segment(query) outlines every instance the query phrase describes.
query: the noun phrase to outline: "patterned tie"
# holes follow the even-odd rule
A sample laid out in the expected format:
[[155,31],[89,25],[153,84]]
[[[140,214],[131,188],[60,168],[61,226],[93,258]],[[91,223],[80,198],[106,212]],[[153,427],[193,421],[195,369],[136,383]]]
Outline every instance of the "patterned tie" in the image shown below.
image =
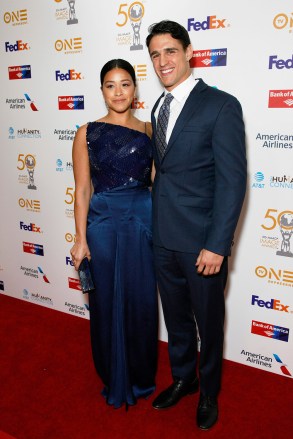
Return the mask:
[[167,147],[166,138],[166,133],[169,119],[170,111],[170,104],[174,97],[171,93],[167,93],[165,97],[164,101],[159,111],[158,118],[157,117],[156,138],[156,143],[160,158],[161,159],[163,158]]

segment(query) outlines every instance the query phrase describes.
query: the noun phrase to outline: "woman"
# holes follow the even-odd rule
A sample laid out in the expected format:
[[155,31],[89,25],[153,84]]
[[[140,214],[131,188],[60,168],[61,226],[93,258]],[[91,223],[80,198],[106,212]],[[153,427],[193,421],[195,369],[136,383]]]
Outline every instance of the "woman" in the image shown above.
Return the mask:
[[135,95],[136,85],[135,70],[126,60],[116,59],[105,63],[100,75],[102,92],[108,111],[105,116],[78,129],[73,145],[73,164],[75,183],[75,206],[76,242],[71,250],[72,259],[76,270],[84,257],[89,257],[96,290],[89,294],[91,339],[93,356],[95,367],[105,386],[102,392],[107,402],[116,408],[135,404],[138,397],[148,397],[155,389],[155,376],[157,360],[157,301],[156,284],[153,265],[151,223],[151,201],[149,188],[152,159],[151,134],[151,124],[140,121],[132,114],[131,105]]

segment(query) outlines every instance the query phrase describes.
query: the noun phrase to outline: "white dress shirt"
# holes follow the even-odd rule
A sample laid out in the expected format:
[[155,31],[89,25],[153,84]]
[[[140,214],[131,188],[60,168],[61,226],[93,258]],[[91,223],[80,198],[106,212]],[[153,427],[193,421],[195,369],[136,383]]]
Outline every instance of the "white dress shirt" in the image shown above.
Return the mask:
[[170,92],[164,88],[164,96],[162,96],[161,101],[158,106],[155,112],[155,117],[157,121],[157,119],[160,108],[163,103],[165,97],[167,93],[171,93],[174,98],[170,105],[170,113],[168,125],[166,135],[166,139],[167,145],[170,138],[171,134],[176,122],[179,115],[182,110],[187,99],[190,93],[197,83],[198,82],[197,78],[196,81],[191,74],[187,79],[175,88]]

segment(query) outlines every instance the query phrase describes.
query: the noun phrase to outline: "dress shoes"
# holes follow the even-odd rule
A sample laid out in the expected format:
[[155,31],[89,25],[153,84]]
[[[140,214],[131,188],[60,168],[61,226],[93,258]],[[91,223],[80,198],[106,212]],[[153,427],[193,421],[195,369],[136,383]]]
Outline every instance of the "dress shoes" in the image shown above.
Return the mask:
[[218,418],[218,409],[217,398],[214,397],[204,396],[201,393],[197,410],[197,424],[200,429],[205,430],[206,430],[212,427],[216,422]]
[[178,403],[181,398],[189,394],[192,394],[198,391],[199,387],[199,382],[197,377],[192,382],[181,379],[174,380],[173,384],[165,390],[159,394],[157,398],[152,403],[153,408],[160,410],[162,409],[166,409],[173,406]]

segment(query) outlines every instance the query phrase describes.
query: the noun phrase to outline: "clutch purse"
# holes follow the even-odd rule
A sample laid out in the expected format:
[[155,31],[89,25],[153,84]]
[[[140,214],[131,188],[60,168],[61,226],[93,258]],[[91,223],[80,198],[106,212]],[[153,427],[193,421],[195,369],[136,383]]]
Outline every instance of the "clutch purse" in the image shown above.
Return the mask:
[[78,269],[78,273],[80,281],[81,287],[83,293],[87,293],[95,289],[90,269],[90,266],[89,261],[87,257],[85,257],[80,264],[79,268]]

